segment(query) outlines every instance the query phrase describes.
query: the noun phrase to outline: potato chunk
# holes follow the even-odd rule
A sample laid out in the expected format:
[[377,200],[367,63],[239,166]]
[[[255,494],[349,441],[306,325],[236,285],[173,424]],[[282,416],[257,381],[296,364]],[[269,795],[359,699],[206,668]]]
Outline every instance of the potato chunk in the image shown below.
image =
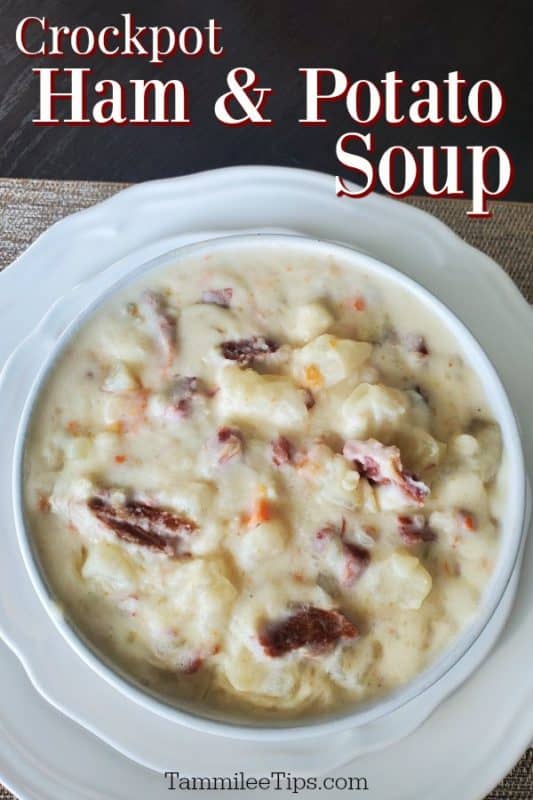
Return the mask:
[[444,474],[435,485],[432,495],[432,501],[435,508],[440,510],[453,509],[468,509],[477,516],[480,523],[489,517],[489,506],[487,492],[481,479],[478,475],[470,473],[465,470],[460,470],[448,476]]
[[232,658],[226,660],[226,676],[232,686],[240,692],[250,692],[271,697],[283,697],[293,692],[295,688],[297,676],[297,670],[295,665],[282,662],[274,667],[271,663],[266,664],[261,661],[245,646],[240,646]]
[[240,540],[238,552],[239,561],[246,570],[251,569],[255,566],[280,554],[284,550],[286,534],[283,526],[279,520],[268,520],[258,525],[244,534]]
[[111,320],[104,324],[98,332],[99,350],[110,355],[115,359],[131,364],[142,364],[150,350],[150,342],[146,335],[136,327],[119,320]]
[[338,383],[359,370],[369,358],[373,348],[369,343],[337,338],[328,334],[324,334],[311,341],[299,350],[295,352],[293,366],[295,379],[303,385],[313,390],[330,387]]
[[219,643],[225,635],[232,606],[237,596],[237,592],[229,577],[225,562],[221,559],[205,559],[195,558],[178,565],[173,575],[168,578],[166,603],[169,609],[170,616],[162,620],[162,624],[176,626],[182,635],[204,647],[212,647]]
[[322,303],[316,301],[311,303],[299,306],[292,310],[288,317],[287,334],[292,341],[301,344],[305,343],[325,332],[334,321],[334,317]]
[[64,456],[68,459],[73,461],[84,460],[90,456],[92,447],[92,441],[90,437],[82,436],[68,438],[65,442],[64,449]]
[[361,499],[358,489],[360,481],[359,474],[342,455],[334,453],[328,446],[322,443],[316,443],[309,449],[306,460],[300,469],[302,474],[316,486],[318,499],[327,504],[332,504],[348,510],[354,510],[359,506]]
[[219,383],[220,387],[218,407],[222,417],[230,419],[242,419],[259,424],[270,424],[281,429],[289,429],[301,425],[307,417],[308,411],[306,403],[307,393],[298,387],[288,378],[276,375],[262,375],[251,369],[243,369],[231,366],[221,370]]
[[122,393],[136,391],[139,387],[139,382],[126,363],[120,361],[116,361],[107,376],[103,384],[102,389],[107,392],[122,394]]
[[501,460],[502,450],[501,432],[498,426],[490,423],[476,422],[473,427],[472,434],[460,434],[452,439],[450,448],[452,456],[467,468],[477,473],[485,484],[495,477]]
[[123,548],[104,541],[100,541],[90,546],[80,574],[84,579],[107,585],[117,590],[130,591],[135,587],[137,572],[136,567]]
[[399,431],[395,435],[394,439],[402,454],[402,458],[407,469],[417,473],[437,465],[441,462],[446,450],[446,445],[438,441],[422,428],[413,426],[409,426]]
[[354,389],[342,406],[342,416],[346,435],[362,439],[375,438],[382,440],[391,434],[400,424],[407,413],[409,406],[408,399],[402,391],[379,384],[362,383]]
[[376,563],[376,570],[368,570],[365,577],[369,576],[370,584],[366,587],[370,590],[373,600],[380,604],[391,605],[401,609],[410,610],[419,610],[432,588],[432,578],[417,557],[401,551],[394,553],[380,563]]

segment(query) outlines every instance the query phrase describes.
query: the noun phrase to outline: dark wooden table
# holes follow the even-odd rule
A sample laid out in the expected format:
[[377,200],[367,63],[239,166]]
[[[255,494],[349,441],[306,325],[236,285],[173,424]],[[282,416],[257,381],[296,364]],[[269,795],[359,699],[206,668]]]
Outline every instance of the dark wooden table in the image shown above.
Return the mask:
[[[533,75],[530,65],[533,17],[531,0],[471,0],[461,3],[423,3],[418,0],[338,0],[326,3],[321,0],[229,0],[154,0],[150,2],[113,0],[104,2],[53,0],[0,0],[0,175],[18,177],[136,181],[243,163],[263,163],[304,167],[337,173],[335,144],[340,134],[357,128],[342,103],[331,104],[328,127],[302,127],[297,120],[304,112],[304,79],[297,71],[302,65],[342,68],[353,80],[363,78],[378,82],[388,70],[396,69],[407,83],[423,78],[442,81],[450,70],[459,70],[470,83],[483,78],[495,80],[505,92],[508,110],[497,126],[390,127],[381,121],[374,126],[376,156],[395,143],[412,149],[425,144],[443,145],[498,144],[510,153],[517,169],[514,185],[506,199],[533,201],[533,164],[531,142]],[[31,121],[38,109],[38,80],[30,68],[40,66],[89,66],[94,70],[89,83],[105,78],[126,82],[132,78],[181,79],[190,90],[190,127],[33,127]],[[160,67],[140,58],[105,58],[100,55],[82,59],[70,54],[63,58],[23,57],[15,46],[15,29],[22,16],[45,15],[50,24],[99,27],[120,23],[120,12],[132,12],[140,25],[204,26],[212,16],[225,28],[220,39],[226,50],[222,58],[174,56]],[[269,127],[224,128],[213,116],[213,101],[226,90],[225,75],[235,66],[254,67],[264,85],[275,89],[268,106],[275,124]],[[465,160],[463,171],[466,186],[470,186],[470,160]]]

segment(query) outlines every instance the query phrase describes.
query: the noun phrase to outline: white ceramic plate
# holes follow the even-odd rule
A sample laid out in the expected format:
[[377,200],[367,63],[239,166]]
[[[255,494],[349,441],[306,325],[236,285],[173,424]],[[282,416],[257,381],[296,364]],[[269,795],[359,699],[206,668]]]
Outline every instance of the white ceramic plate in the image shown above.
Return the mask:
[[[533,461],[533,439],[528,417],[533,377],[520,367],[533,361],[533,322],[529,308],[507,276],[487,258],[463,243],[436,220],[411,208],[376,196],[360,201],[336,200],[331,178],[298,171],[270,168],[240,168],[133,187],[96,207],[55,225],[0,277],[0,364],[56,298],[72,285],[122,257],[127,264],[138,263],[186,241],[205,237],[205,229],[219,234],[247,229],[284,228],[353,244],[411,275],[444,300],[473,331],[499,371],[524,429],[524,446],[530,474]],[[518,602],[502,639],[481,669],[414,734],[377,755],[365,755],[341,769],[341,774],[367,775],[373,796],[380,799],[460,797],[468,800],[482,796],[507,771],[529,742],[533,728],[533,679],[527,666],[533,625],[526,612],[533,595],[533,551],[529,542]],[[114,744],[151,765],[201,774],[230,773],[235,765],[255,773],[262,762],[267,770],[288,768],[293,774],[313,772],[313,754],[304,746],[288,754],[286,747],[266,753],[246,752],[228,763],[218,740],[214,749],[202,734],[183,733],[175,726],[165,731],[118,706],[115,694],[106,696],[100,678],[89,682],[70,652],[61,651],[58,636],[34,597],[12,542],[6,536],[6,550],[0,563],[0,627],[21,655],[39,652],[47,671],[39,677],[40,686],[57,705],[72,710],[94,730],[105,731]],[[164,796],[166,784],[162,778],[121,759],[95,739],[45,706],[16,670],[16,663],[3,648],[0,652],[0,680],[12,686],[4,712],[4,725],[9,727],[0,744],[0,773],[24,797],[72,798],[72,778],[80,780],[74,797],[126,797],[133,786],[140,796]],[[330,744],[321,768],[331,768],[361,749],[361,742],[349,734]],[[390,734],[391,741],[405,731],[405,721],[399,720]],[[8,482],[0,475],[0,501],[5,505]],[[23,755],[24,749],[39,753],[39,762]],[[158,743],[164,739],[169,745],[162,758]],[[41,715],[48,716],[46,734],[40,726]],[[28,294],[27,286],[37,286],[39,290]],[[121,783],[116,781],[120,761]],[[23,724],[31,713],[32,725]]]
[[[5,531],[18,530],[18,543],[35,590],[56,627],[82,660],[128,698],[152,712],[139,719],[139,709],[104,690],[80,663],[56,643],[56,658],[69,662],[78,679],[73,686],[93,684],[100,693],[100,702],[86,709],[83,698],[65,690],[50,667],[49,650],[36,649],[34,639],[3,625],[5,636],[28,669],[38,690],[60,709],[138,761],[162,772],[172,756],[174,744],[171,727],[152,717],[156,714],[171,722],[180,722],[180,712],[150,698],[119,678],[85,647],[50,599],[49,592],[34,561],[20,510],[20,476],[25,430],[34,400],[53,360],[85,316],[92,313],[97,302],[138,273],[127,258],[80,283],[55,304],[25,341],[14,351],[0,378],[0,425],[10,429],[0,452],[0,470],[13,459],[14,527],[7,505],[0,513]],[[492,619],[491,605],[500,604],[502,594],[519,563],[522,534],[529,524],[529,515],[524,514],[524,469],[514,417],[477,343],[467,338],[463,329],[454,331],[461,338],[466,359],[477,364],[501,426],[508,457],[509,481],[508,502],[515,505],[501,522],[506,529],[502,538],[503,552],[476,621],[426,671],[396,693],[389,694],[381,708],[372,704],[351,716],[300,728],[261,728],[260,732],[249,727],[227,726],[224,731],[207,719],[185,715],[182,723],[200,732],[265,742],[275,742],[275,746],[246,746],[248,771],[258,773],[281,760],[285,768],[307,771],[312,763],[321,772],[341,764],[360,753],[380,748],[414,730],[447,694],[451,693],[480,662],[498,637],[512,598],[512,588],[507,594],[507,601],[479,644],[478,637],[488,617]],[[236,259],[241,247],[281,247],[281,253],[336,255],[346,263],[387,276],[389,281],[410,281],[399,274],[389,276],[389,269],[362,253],[306,237],[278,236],[264,233],[250,236],[224,237],[172,251],[139,268],[152,271],[180,261],[193,247],[197,255],[228,250]],[[0,577],[12,592],[25,583],[15,543],[8,568]],[[238,767],[240,755],[231,742],[222,741],[215,751],[231,771]],[[139,722],[154,729],[147,743],[132,735]],[[445,308],[434,308],[450,328],[456,324]],[[431,307],[433,300],[408,282],[408,287]],[[109,724],[109,707],[116,707],[119,725]],[[26,617],[40,618],[42,608],[25,609]],[[12,431],[16,431],[15,452],[11,460]],[[281,741],[299,743],[279,749]],[[351,736],[338,736],[339,732],[351,730]],[[306,737],[314,737],[314,741],[302,744]],[[8,534],[4,548],[12,542]],[[195,769],[204,766],[202,759]]]

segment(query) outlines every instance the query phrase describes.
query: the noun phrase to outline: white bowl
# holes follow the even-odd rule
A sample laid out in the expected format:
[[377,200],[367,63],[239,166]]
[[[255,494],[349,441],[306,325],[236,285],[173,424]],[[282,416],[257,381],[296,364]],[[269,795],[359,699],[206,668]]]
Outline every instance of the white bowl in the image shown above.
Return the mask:
[[[265,740],[288,740],[358,727],[382,718],[410,702],[444,679],[447,674],[467,653],[490,621],[502,598],[511,576],[525,535],[526,481],[520,437],[515,417],[497,373],[480,346],[469,331],[446,306],[413,280],[369,256],[345,246],[305,237],[273,234],[252,234],[241,236],[230,236],[190,245],[163,255],[125,274],[120,265],[113,266],[79,286],[55,304],[32,336],[35,342],[34,362],[42,360],[23,408],[18,429],[14,456],[13,479],[14,506],[18,540],[29,575],[43,605],[56,626],[69,644],[86,663],[115,688],[142,706],[167,718],[201,731],[238,738]],[[235,251],[259,246],[280,250],[342,257],[344,263],[380,276],[409,291],[437,316],[454,335],[465,359],[477,373],[489,401],[494,419],[499,423],[502,433],[507,475],[507,502],[501,521],[501,541],[499,557],[475,618],[440,656],[413,680],[379,699],[350,708],[346,713],[337,713],[275,725],[210,716],[184,703],[177,707],[146,691],[117,669],[92,647],[61,613],[39,564],[24,520],[22,477],[25,441],[33,409],[41,389],[62,350],[95,309],[115,291],[147,271],[161,269],[192,255],[211,254],[222,249]]]

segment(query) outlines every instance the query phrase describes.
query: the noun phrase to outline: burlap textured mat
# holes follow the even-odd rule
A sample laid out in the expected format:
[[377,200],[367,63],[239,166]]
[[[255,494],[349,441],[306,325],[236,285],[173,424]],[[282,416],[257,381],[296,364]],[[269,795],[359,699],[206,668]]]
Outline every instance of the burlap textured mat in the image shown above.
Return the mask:
[[[114,194],[127,185],[114,183],[12,179],[0,179],[0,269],[16,258],[37,236],[54,222],[69,214],[90,206]],[[495,212],[492,218],[487,220],[470,219],[465,214],[470,202],[458,200],[435,200],[420,198],[410,198],[407,202],[436,216],[470,244],[484,251],[504,267],[530,302],[533,302],[533,204],[502,202],[493,205]]]
[[[123,188],[125,184],[88,182],[15,179],[0,179],[0,270],[12,261],[42,232],[51,224],[67,215],[88,207],[112,195]],[[488,220],[469,219],[466,215],[467,201],[411,198],[407,202],[432,214],[440,219],[466,241],[486,253],[503,266],[516,283],[529,302],[533,302],[533,204],[501,202],[493,205],[494,216]],[[533,800],[533,748],[526,753],[512,772],[489,796],[486,800]],[[0,800],[12,800],[13,796],[0,786]]]

